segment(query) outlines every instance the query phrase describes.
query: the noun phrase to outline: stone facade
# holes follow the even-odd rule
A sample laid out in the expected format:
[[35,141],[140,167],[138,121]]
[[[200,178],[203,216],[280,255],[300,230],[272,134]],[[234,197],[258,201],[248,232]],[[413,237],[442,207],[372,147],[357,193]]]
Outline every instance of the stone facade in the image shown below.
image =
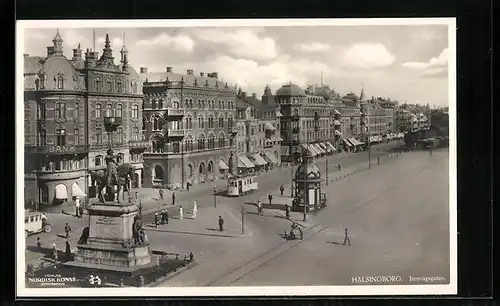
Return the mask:
[[[53,46],[48,47],[46,57],[24,55],[25,137],[25,200],[51,205],[71,201],[74,197],[73,190],[80,190],[78,197],[85,198],[81,193],[89,195],[90,186],[89,170],[101,169],[105,167],[103,157],[110,144],[104,125],[104,115],[111,112],[116,117],[121,117],[121,124],[113,135],[113,148],[120,152],[121,162],[131,162],[137,168],[134,185],[138,185],[142,166],[142,152],[145,148],[140,135],[142,99],[142,90],[138,75],[129,65],[125,46],[121,52],[121,64],[115,65],[108,35],[101,58],[97,52],[87,49],[84,60],[80,45],[73,50],[73,59],[67,59],[63,54],[63,40],[58,32],[53,40]],[[75,183],[78,187],[72,188]]]
[[201,73],[196,77],[192,69],[188,69],[186,74],[174,73],[172,67],[167,67],[166,72],[162,73],[148,73],[146,68],[141,68],[141,76],[144,83],[144,120],[143,130],[146,138],[150,143],[150,149],[144,156],[145,163],[144,186],[149,187],[157,186],[186,188],[188,184],[204,183],[225,177],[232,166],[230,160],[231,153],[233,149],[233,127],[235,112],[236,89],[218,80],[218,73]]

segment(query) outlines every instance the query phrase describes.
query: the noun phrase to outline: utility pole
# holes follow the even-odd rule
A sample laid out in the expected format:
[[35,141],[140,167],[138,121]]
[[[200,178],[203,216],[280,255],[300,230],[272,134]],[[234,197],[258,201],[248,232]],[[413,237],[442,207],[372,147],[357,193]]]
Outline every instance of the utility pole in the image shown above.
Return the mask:
[[217,203],[216,199],[217,187],[216,189],[215,184],[213,188],[214,204],[214,208],[216,208]]
[[304,204],[303,221],[306,222],[307,220],[307,209],[309,200],[308,197],[308,188],[307,179],[308,175],[307,170],[308,170],[307,163],[309,162],[307,159],[304,169]]
[[326,184],[328,187],[328,180],[329,182],[328,175],[328,171],[329,173],[328,169],[329,171],[328,164],[328,160],[329,156],[327,154],[326,159],[326,164],[325,166],[326,170],[325,168],[326,172]]

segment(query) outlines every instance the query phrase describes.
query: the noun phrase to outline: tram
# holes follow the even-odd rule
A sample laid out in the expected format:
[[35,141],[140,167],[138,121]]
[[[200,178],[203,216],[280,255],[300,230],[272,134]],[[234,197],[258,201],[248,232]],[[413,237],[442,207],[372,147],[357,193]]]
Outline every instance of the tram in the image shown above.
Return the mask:
[[244,176],[237,176],[228,178],[228,183],[227,188],[228,186],[227,195],[230,196],[241,196],[258,189],[258,179],[256,175],[248,175]]

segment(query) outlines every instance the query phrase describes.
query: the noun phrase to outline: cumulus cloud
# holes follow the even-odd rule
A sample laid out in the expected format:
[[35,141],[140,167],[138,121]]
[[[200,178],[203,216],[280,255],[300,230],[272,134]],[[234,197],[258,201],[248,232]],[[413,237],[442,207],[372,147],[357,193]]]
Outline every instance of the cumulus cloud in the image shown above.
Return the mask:
[[144,39],[137,41],[136,45],[145,47],[160,46],[165,46],[174,50],[182,52],[190,53],[194,51],[195,42],[190,36],[183,34],[172,36],[166,33],[161,33],[151,38]]
[[380,68],[392,65],[396,59],[394,55],[389,52],[384,45],[380,44],[368,43],[357,43],[359,44],[354,44],[347,48],[343,53],[343,59],[346,66],[365,69]]
[[327,51],[331,49],[331,47],[329,44],[318,42],[312,42],[308,43],[303,43],[295,45],[293,49],[308,53],[319,52],[323,52]]
[[445,48],[439,55],[438,57],[432,57],[429,61],[425,62],[420,62],[416,61],[412,62],[405,62],[400,65],[405,68],[412,69],[420,71],[421,75],[426,76],[439,76],[447,74],[447,68],[449,56],[449,49]]
[[258,34],[263,32],[263,29],[247,28],[232,29],[226,28],[206,28],[202,29],[198,29],[193,32],[196,38],[204,42],[226,46],[229,53],[239,58],[244,58],[254,60],[269,60],[275,58],[278,54],[276,43],[274,39],[270,37],[259,37]]

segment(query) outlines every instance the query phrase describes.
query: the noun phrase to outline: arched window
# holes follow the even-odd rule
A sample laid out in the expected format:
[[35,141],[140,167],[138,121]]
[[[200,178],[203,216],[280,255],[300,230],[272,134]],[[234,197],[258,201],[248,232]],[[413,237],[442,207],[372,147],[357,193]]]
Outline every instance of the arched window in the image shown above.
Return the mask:
[[115,117],[117,117],[121,118],[122,116],[122,105],[120,104],[118,104],[115,112]]
[[101,105],[100,103],[96,103],[95,110],[95,118],[97,119],[101,118]]
[[131,82],[132,93],[137,93],[138,91],[138,87],[136,82],[134,81]]
[[79,117],[79,103],[75,103],[75,106],[73,114],[73,118],[78,119],[79,119],[80,115]]
[[123,85],[121,81],[122,80],[117,80],[116,84],[117,90],[118,93],[122,93],[123,91]]
[[163,170],[161,166],[157,165],[154,169],[154,180],[157,181],[162,182],[163,180]]
[[193,175],[193,168],[191,164],[189,164],[188,167],[188,172],[187,170],[188,177],[192,177]]
[[200,162],[199,169],[199,174],[203,175],[204,173],[205,175],[205,166],[203,162],[201,164]]
[[205,140],[204,135],[200,135],[198,141],[198,150],[204,150],[205,148]]
[[221,109],[224,109],[225,108],[225,104],[224,101],[221,101]]
[[138,105],[134,104],[133,106],[132,104],[132,117],[133,119],[137,119],[139,116],[139,112]]
[[66,116],[66,104],[63,102],[60,102],[56,103],[56,118],[59,119],[64,119]]
[[203,117],[199,117],[198,120],[198,127],[202,129],[204,128],[204,121]]
[[156,131],[160,130],[160,121],[158,117],[156,115],[155,118],[154,116],[152,120],[153,122],[153,126],[152,130]]
[[138,141],[140,140],[139,133],[139,128],[137,127],[133,127],[132,132],[132,136],[134,141]]
[[193,103],[192,99],[189,99],[189,108],[193,108]]
[[228,118],[228,128],[232,128],[233,124],[233,119],[231,114]]
[[107,90],[108,92],[112,92],[113,88],[112,87],[112,82],[109,78],[107,81]]
[[213,171],[213,162],[211,161],[209,161],[207,169],[208,171],[208,173],[212,173]]
[[159,109],[163,109],[163,99],[159,98],[161,99],[158,99],[158,107]]
[[57,79],[57,88],[60,89],[64,89],[64,77],[62,76],[58,76]]
[[152,109],[156,109],[156,100],[157,99],[153,98],[151,100],[151,105]]
[[175,109],[179,109],[179,102],[177,101],[173,101],[172,104],[172,108]]
[[40,89],[45,89],[46,87],[46,82],[47,78],[46,74],[42,73],[40,76],[40,81],[39,83]]
[[102,81],[100,77],[97,77],[95,83],[96,81],[96,91],[98,92],[102,91]]

